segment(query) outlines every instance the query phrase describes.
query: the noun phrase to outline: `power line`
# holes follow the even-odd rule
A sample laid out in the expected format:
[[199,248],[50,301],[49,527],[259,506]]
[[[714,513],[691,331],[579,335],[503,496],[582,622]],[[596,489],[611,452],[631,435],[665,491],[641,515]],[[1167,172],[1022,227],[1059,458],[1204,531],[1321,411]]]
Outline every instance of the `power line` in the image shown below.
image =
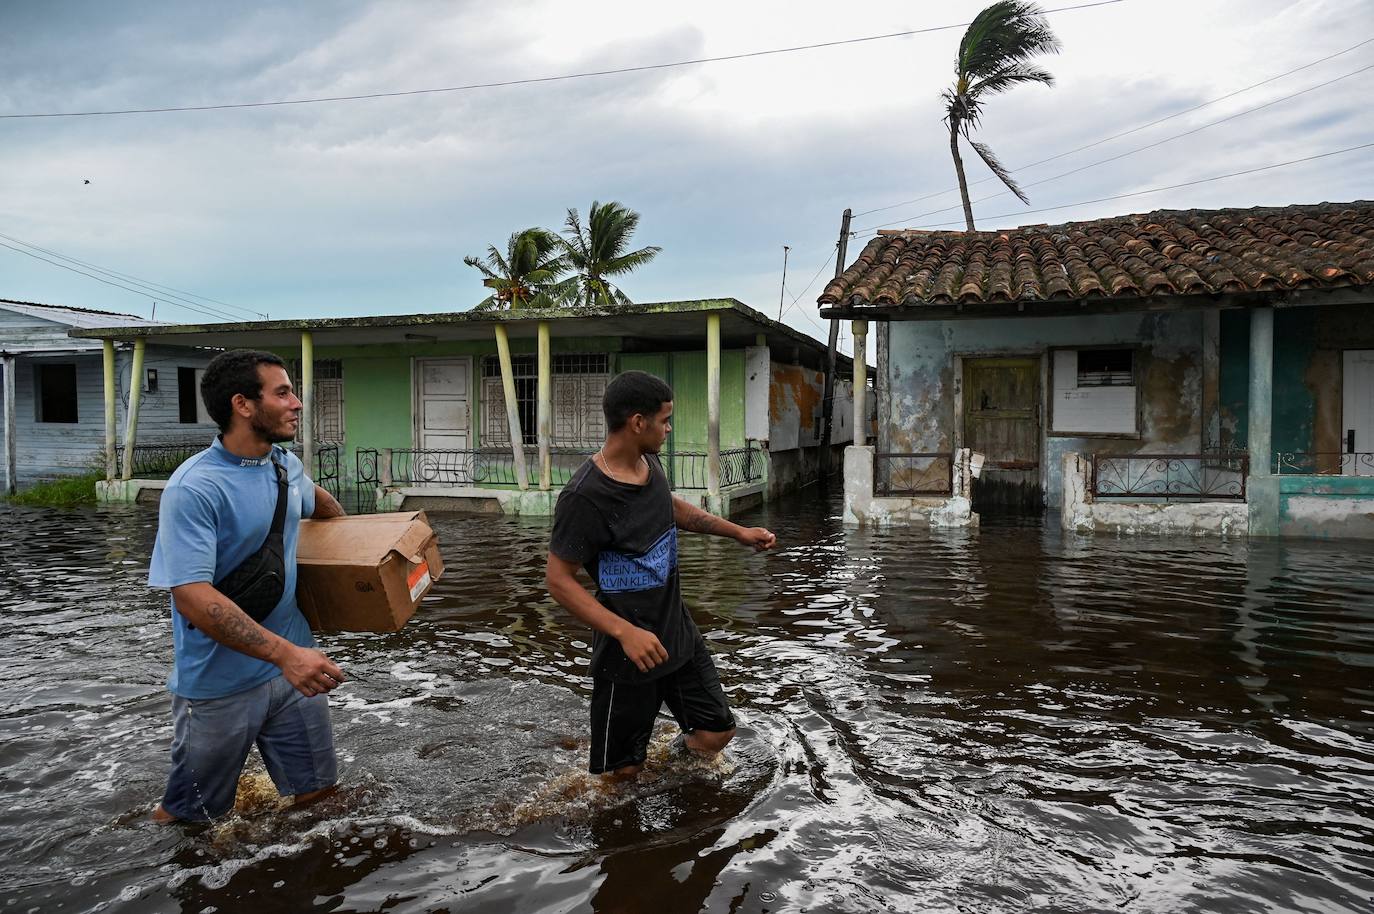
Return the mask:
[[[1188,108],[1064,152],[1011,169],[1013,173],[1042,165],[1138,132],[1218,103],[1354,51],[1374,41],[1371,37],[1345,49]],[[854,218],[913,204],[959,190],[955,187],[921,196],[910,200],[878,207],[855,214]],[[969,187],[995,180],[995,175],[970,183]]]
[[[61,268],[144,297],[149,297],[149,291],[132,287],[68,265],[1,241],[0,246]],[[157,299],[181,308],[226,321],[237,321],[237,317],[181,302],[172,302],[159,295]]]
[[[340,96],[314,97],[258,102],[230,103],[207,105],[153,107],[110,110],[0,114],[0,119],[106,116],[274,107],[402,97],[529,85],[677,68],[858,44],[967,27],[971,22],[953,24],[795,46],[653,64],[453,86]],[[1126,0],[1098,0],[1091,2],[1047,10],[1046,15],[1115,4]]]
[[130,274],[122,273],[45,248],[1,232],[0,237],[23,246],[97,271],[108,276],[134,283],[145,287],[151,292],[163,298],[179,298],[183,301],[188,301],[181,296],[186,296],[216,305],[220,305],[253,317],[266,319],[268,315],[195,293],[161,284]]
[[[1173,135],[1143,146],[1134,148],[1104,159],[1089,163],[1059,174],[1022,185],[1023,189],[1039,186],[1101,165],[1110,163],[1197,133],[1306,94],[1374,69],[1374,63],[1283,97],[1272,100],[1178,134]],[[891,226],[962,208],[960,203],[896,220],[857,229],[863,231]],[[971,202],[979,203],[1009,194],[1011,191],[1001,191]]]
[[[983,217],[989,220],[1001,219],[1046,212],[1145,195],[1204,184],[1214,181],[1249,175],[1374,147],[1374,142],[1358,145],[1273,164],[1150,189],[1102,197],[1073,203]],[[931,229],[963,224],[961,219],[918,227]],[[862,234],[878,234],[876,230]]]

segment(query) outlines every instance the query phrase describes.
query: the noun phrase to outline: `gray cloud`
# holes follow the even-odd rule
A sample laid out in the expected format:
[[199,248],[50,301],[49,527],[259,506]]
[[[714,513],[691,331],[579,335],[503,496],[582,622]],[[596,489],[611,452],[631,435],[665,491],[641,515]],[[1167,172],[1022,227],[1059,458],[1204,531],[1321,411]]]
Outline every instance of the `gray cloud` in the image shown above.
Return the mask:
[[[460,309],[480,299],[483,290],[460,259],[530,224],[560,228],[567,208],[616,198],[644,214],[637,240],[665,247],[659,260],[624,284],[641,301],[729,294],[775,314],[784,242],[792,246],[789,301],[820,268],[822,276],[798,304],[812,316],[843,208],[864,210],[953,188],[938,96],[948,78],[958,31],[746,61],[484,91],[280,108],[84,119],[0,120],[0,230],[84,259],[283,316]],[[206,103],[395,90],[632,65],[859,35],[970,18],[980,2],[947,3],[938,12],[893,2],[851,9],[839,27],[828,4],[699,4],[686,13],[637,4],[340,3],[336,4],[34,3],[0,5],[0,112]],[[1055,16],[1066,51],[1051,63],[1059,86],[1018,90],[990,103],[981,136],[1011,165],[1035,161],[1206,100],[1374,35],[1374,9],[1358,0],[1304,2],[1138,1]],[[1369,135],[1360,120],[1374,72],[1145,153],[1031,189],[1032,209],[1171,184],[1354,144]],[[1027,222],[1061,221],[1168,207],[1270,204],[1367,197],[1374,157],[1366,153],[1194,188],[1024,217]],[[1374,61],[1373,45],[1317,68],[1142,133],[1023,172],[1028,183],[1187,129]],[[0,296],[147,312],[147,300],[0,250]],[[891,221],[958,203],[948,194],[855,220],[860,225]],[[1025,209],[1009,196],[978,205],[980,220]],[[788,321],[818,335],[818,325],[793,311]],[[973,188],[980,197],[1001,189],[992,181]],[[985,226],[1017,224],[1015,214]]]

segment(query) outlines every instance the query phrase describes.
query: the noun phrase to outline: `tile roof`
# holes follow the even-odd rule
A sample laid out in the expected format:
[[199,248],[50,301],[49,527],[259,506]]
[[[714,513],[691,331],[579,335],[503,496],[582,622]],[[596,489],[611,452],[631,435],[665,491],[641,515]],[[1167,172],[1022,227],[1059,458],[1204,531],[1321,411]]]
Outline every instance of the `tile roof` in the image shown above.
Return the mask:
[[1263,297],[1294,291],[1374,286],[1374,201],[1244,209],[1164,211],[1051,226],[1037,225],[997,231],[962,232],[905,230],[879,233],[818,299],[820,306],[851,311],[879,310],[906,317],[919,317],[923,308],[941,312],[968,306],[968,312],[1020,310],[1029,316],[1063,302],[1078,306],[1161,303],[1163,298],[1249,293]]

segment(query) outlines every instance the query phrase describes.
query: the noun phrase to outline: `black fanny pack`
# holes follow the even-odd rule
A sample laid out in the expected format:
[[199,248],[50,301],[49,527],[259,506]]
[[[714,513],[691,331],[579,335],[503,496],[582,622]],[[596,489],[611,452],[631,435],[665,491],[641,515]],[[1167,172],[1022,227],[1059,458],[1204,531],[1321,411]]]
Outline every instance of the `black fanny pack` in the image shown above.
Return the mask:
[[286,570],[283,533],[287,501],[288,480],[285,468],[276,460],[274,448],[272,463],[277,477],[277,499],[271,527],[262,546],[214,584],[215,588],[234,602],[255,621],[260,623],[267,618],[280,602],[285,592]]

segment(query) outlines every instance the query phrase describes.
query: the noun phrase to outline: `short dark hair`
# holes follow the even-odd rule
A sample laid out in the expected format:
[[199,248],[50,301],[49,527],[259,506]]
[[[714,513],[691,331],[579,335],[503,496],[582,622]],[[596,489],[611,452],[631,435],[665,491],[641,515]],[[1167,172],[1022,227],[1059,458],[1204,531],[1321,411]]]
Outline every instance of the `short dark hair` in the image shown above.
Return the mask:
[[239,393],[248,399],[259,400],[262,393],[262,383],[257,367],[264,364],[286,368],[285,362],[277,355],[264,351],[240,349],[227,351],[215,357],[206,368],[200,386],[200,391],[206,410],[222,432],[228,431],[233,414],[232,398]]
[[658,377],[643,371],[632,370],[619,374],[608,384],[603,397],[603,411],[609,432],[615,432],[623,428],[630,418],[636,414],[656,416],[663,403],[673,401],[673,392],[670,386]]

